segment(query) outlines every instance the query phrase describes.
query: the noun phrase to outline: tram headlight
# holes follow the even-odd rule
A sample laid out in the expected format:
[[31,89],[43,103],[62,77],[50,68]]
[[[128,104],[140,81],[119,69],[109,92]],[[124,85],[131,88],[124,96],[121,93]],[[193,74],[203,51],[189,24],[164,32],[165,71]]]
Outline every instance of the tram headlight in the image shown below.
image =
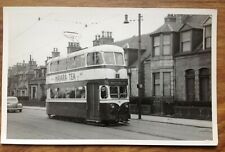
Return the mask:
[[125,104],[125,108],[129,109],[127,108],[129,108],[129,104],[127,103]]
[[110,105],[113,110],[115,107],[115,105],[111,103]]

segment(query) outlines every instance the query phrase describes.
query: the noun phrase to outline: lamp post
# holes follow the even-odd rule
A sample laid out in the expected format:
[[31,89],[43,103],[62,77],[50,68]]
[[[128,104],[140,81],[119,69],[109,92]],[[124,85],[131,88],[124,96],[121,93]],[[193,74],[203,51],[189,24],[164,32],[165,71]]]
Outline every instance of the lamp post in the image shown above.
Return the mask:
[[[138,82],[137,86],[138,90],[138,101],[137,105],[138,109],[138,119],[141,119],[141,108],[142,96],[141,91],[143,87],[143,85],[141,81],[142,81],[141,78],[142,73],[141,70],[141,19],[142,17],[140,13],[138,15],[138,67],[137,65],[138,73]],[[129,23],[128,16],[129,15],[125,14],[125,19],[124,24],[128,24]]]

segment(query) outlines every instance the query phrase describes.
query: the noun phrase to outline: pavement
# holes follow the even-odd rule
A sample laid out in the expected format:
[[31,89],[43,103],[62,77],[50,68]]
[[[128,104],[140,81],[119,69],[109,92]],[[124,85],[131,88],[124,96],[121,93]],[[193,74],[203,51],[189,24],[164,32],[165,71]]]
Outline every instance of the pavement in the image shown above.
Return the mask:
[[[191,126],[207,128],[212,128],[212,121],[202,120],[190,119],[174,118],[158,116],[144,115],[143,116],[142,114],[140,122],[141,121],[148,121],[164,123],[175,124],[180,125]],[[46,108],[44,107],[37,107],[27,106],[23,106],[24,109],[28,109],[41,110],[46,110]],[[138,119],[138,115],[136,114],[131,114],[131,119]]]

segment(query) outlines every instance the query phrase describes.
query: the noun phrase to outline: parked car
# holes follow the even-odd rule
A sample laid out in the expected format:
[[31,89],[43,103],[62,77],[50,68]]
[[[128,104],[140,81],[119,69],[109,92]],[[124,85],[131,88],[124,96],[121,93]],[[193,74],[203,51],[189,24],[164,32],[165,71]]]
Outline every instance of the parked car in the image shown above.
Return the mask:
[[7,97],[7,112],[22,112],[22,109],[23,107],[21,103],[19,103],[17,97]]

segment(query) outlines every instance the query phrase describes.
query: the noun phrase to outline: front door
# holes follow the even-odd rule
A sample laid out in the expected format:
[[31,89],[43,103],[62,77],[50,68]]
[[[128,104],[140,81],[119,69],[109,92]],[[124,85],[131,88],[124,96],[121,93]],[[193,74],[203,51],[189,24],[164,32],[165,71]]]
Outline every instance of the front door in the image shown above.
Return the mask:
[[99,118],[99,85],[94,83],[88,83],[87,86],[87,120],[98,120]]

